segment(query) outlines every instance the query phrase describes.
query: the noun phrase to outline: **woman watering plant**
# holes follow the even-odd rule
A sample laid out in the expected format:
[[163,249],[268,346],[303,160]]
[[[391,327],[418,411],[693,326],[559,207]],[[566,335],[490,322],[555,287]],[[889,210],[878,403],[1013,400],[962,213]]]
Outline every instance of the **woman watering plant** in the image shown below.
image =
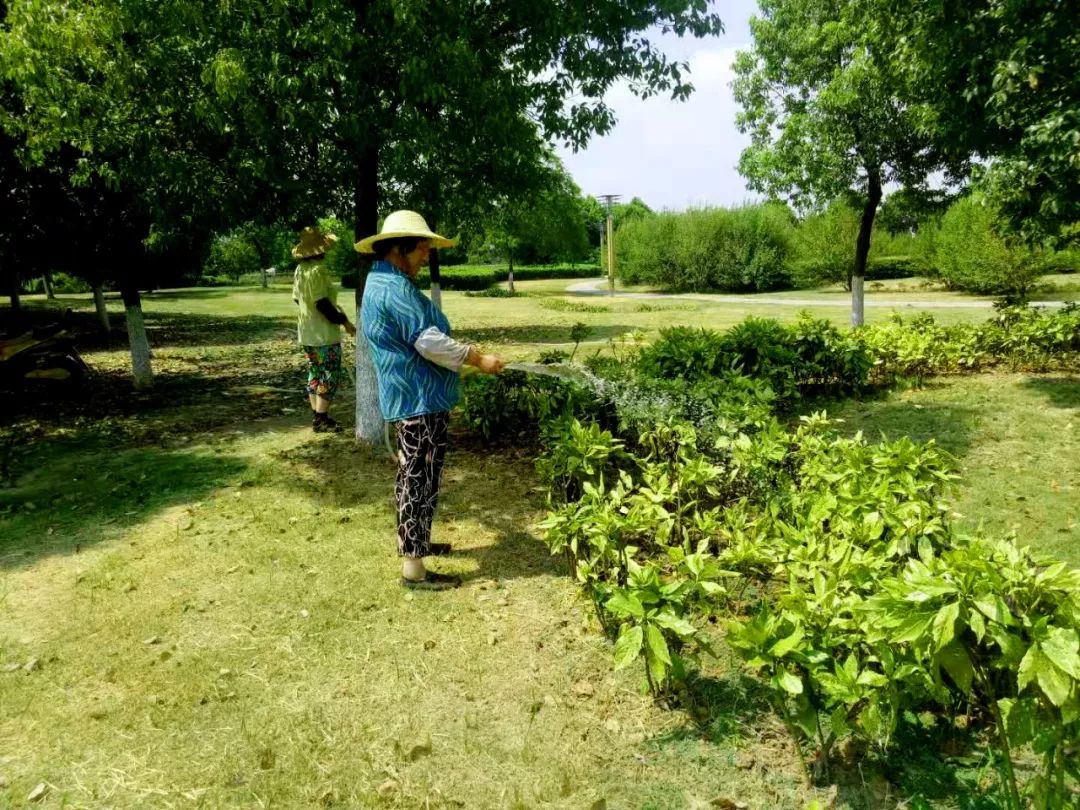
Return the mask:
[[398,465],[395,487],[398,533],[398,554],[403,558],[402,586],[441,591],[461,584],[460,578],[426,570],[424,557],[448,553],[449,544],[431,542],[431,529],[438,496],[440,475],[446,450],[449,413],[460,397],[459,372],[466,363],[486,373],[500,373],[505,361],[453,339],[448,319],[415,285],[416,274],[427,264],[431,249],[452,247],[456,242],[432,232],[423,217],[412,211],[395,211],[387,217],[380,232],[355,244],[357,252],[376,256],[366,280],[361,311],[362,328],[367,339],[376,372],[380,405],[384,419],[396,425]]
[[356,333],[355,327],[345,314],[336,304],[336,288],[323,262],[326,253],[338,240],[333,234],[324,234],[316,227],[309,227],[302,230],[300,242],[291,251],[293,257],[300,260],[294,274],[293,299],[299,305],[298,326],[298,339],[305,353],[308,363],[307,393],[313,416],[312,427],[314,432],[339,432],[339,426],[329,415],[329,409],[343,375],[341,352],[341,325],[353,337]]

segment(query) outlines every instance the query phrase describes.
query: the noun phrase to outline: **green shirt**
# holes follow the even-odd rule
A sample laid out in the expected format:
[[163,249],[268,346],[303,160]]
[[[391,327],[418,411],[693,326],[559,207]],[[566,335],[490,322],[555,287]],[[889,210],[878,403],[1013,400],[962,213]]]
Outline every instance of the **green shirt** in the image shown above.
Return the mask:
[[336,286],[332,280],[321,259],[301,261],[297,266],[294,274],[293,299],[299,305],[298,321],[298,341],[303,346],[324,346],[341,342],[340,326],[329,322],[316,308],[316,302],[325,297],[336,307]]

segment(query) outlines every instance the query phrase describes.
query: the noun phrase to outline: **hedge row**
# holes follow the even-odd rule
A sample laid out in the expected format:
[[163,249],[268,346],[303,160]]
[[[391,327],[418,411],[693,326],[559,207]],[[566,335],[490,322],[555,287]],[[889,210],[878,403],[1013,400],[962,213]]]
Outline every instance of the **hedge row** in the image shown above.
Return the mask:
[[[442,290],[468,291],[483,290],[493,285],[507,280],[509,273],[508,268],[503,266],[488,266],[461,265],[442,267],[440,274]],[[582,264],[572,265],[561,265],[516,267],[514,271],[515,280],[591,278],[599,276],[602,272],[598,266]],[[430,289],[430,277],[426,268],[417,277],[417,285],[423,289]],[[356,289],[356,275],[342,276],[342,286],[348,289]]]

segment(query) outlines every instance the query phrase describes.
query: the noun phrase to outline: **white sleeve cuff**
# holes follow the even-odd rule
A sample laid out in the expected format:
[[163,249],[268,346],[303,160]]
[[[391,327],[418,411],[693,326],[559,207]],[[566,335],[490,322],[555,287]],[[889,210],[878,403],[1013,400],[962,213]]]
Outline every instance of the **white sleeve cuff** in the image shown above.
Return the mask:
[[454,371],[459,371],[467,358],[470,349],[468,345],[455,340],[443,333],[437,327],[429,327],[420,334],[414,343],[414,347],[419,354],[429,361]]

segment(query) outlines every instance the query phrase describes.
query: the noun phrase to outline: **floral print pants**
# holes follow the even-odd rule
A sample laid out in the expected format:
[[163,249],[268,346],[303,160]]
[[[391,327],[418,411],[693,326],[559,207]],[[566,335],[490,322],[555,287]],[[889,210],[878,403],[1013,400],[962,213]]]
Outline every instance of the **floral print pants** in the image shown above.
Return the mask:
[[329,400],[333,398],[344,375],[342,364],[342,356],[341,343],[321,346],[302,346],[308,362],[308,375],[306,389],[308,395],[318,396]]
[[398,449],[398,467],[395,486],[397,508],[398,552],[400,556],[415,558],[427,556],[430,552],[432,522],[437,504],[441,471],[446,453],[449,418],[449,412],[438,412],[401,420],[395,423]]

